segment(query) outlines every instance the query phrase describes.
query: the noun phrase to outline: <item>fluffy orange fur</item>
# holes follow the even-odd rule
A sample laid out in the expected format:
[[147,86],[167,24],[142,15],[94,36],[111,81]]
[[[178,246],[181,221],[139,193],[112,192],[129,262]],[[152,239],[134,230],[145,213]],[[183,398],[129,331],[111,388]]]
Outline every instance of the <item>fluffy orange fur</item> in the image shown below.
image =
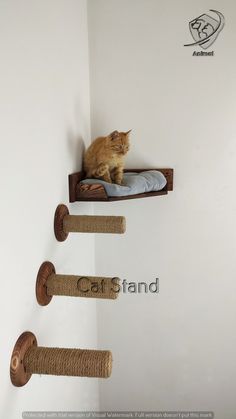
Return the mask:
[[115,131],[105,137],[100,137],[94,140],[89,147],[86,152],[84,158],[84,169],[86,173],[86,178],[99,178],[107,182],[111,183],[113,182],[121,185],[123,178],[124,162],[124,158],[128,151],[130,146],[129,141],[129,137],[130,131],[126,132],[121,132]]

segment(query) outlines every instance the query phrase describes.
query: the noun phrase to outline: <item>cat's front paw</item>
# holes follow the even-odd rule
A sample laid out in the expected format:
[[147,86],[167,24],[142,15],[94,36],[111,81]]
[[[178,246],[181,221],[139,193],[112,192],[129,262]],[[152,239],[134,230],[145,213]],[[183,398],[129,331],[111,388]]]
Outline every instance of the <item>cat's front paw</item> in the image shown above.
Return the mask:
[[105,174],[102,178],[102,180],[103,180],[108,183],[112,183],[112,180],[109,174]]

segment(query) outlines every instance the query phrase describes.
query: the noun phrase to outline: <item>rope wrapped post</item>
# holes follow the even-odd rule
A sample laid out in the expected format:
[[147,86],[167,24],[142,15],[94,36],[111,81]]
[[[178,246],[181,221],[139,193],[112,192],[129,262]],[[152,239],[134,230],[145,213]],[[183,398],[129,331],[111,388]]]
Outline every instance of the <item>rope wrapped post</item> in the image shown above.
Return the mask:
[[101,233],[122,234],[125,232],[126,226],[126,222],[125,217],[121,216],[110,216],[76,215],[70,215],[68,208],[64,204],[60,204],[57,208],[55,213],[54,220],[54,230],[57,241],[64,241],[68,236],[69,232],[92,233]]
[[39,347],[37,344],[37,339],[33,333],[28,331],[21,334],[16,343],[11,357],[10,372],[11,381],[13,385],[19,387],[25,385],[30,379],[32,374],[45,374],[50,375],[73,376],[88,377],[107,378],[111,375],[112,367],[112,356],[111,351],[73,349],[55,348]]
[[118,297],[119,289],[119,278],[97,277],[89,277],[70,275],[61,275],[57,274],[54,266],[51,262],[47,261],[40,266],[37,277],[36,284],[36,297],[39,304],[44,306],[49,304],[53,296],[68,296],[94,298],[115,299]]

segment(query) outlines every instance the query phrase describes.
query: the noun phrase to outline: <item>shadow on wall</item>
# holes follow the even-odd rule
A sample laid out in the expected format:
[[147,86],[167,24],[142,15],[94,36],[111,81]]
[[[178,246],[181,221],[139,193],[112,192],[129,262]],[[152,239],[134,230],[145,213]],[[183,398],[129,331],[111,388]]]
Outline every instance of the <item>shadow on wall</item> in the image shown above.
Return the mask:
[[[135,149],[135,144],[132,143],[132,136],[131,138],[131,146],[130,151],[129,151],[125,160],[125,168],[132,169],[156,169],[159,167],[164,167],[163,164],[159,164],[158,159],[157,160],[155,164],[150,164],[150,161],[139,153],[135,152],[134,147]],[[169,168],[169,165],[165,166]]]
[[13,412],[14,410],[15,402],[19,395],[18,389],[13,387],[12,384],[9,383],[8,388],[7,386],[6,393],[7,395],[3,403],[2,410],[1,409],[2,417],[8,418],[12,417]]
[[81,135],[76,135],[70,130],[68,130],[67,135],[67,145],[69,154],[72,161],[72,170],[75,171],[80,171],[82,167],[83,158],[85,150],[85,144],[83,139]]

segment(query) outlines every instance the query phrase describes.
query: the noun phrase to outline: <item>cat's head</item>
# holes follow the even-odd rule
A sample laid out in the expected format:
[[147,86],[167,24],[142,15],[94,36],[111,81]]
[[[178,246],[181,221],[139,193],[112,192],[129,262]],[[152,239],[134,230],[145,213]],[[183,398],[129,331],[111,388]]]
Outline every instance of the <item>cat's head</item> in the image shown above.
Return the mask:
[[122,155],[126,155],[129,150],[130,146],[129,139],[129,135],[131,131],[132,130],[130,130],[126,132],[122,132],[114,131],[106,138],[108,139],[111,150],[117,154]]

